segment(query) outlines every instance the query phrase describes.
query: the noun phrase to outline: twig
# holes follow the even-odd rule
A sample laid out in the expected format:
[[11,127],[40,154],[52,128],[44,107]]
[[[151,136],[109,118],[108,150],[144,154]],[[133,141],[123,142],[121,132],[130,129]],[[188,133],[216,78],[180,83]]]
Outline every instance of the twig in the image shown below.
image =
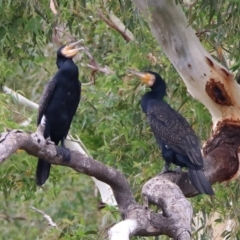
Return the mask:
[[129,42],[134,40],[133,34],[129,31],[121,21],[120,19],[119,19],[114,15],[110,13],[109,16],[111,20],[110,20],[98,9],[97,9],[99,16],[104,22],[112,28],[114,29],[121,34],[126,41]]
[[108,66],[100,67],[99,66],[97,67],[90,64],[87,64],[87,66],[93,70],[95,70],[99,71],[108,75],[114,74],[114,70],[113,72]]
[[32,206],[30,206],[30,210],[31,208],[32,210],[41,214],[42,214],[42,215],[48,222],[50,226],[55,227],[60,230],[61,230],[55,222],[53,222],[52,218],[44,212],[43,211],[36,208]]
[[54,15],[56,15],[58,13],[55,6],[56,4],[57,3],[53,0],[50,0],[50,8]]
[[77,41],[77,39],[67,32],[58,27],[55,27],[55,30],[65,34],[67,37],[73,41]]

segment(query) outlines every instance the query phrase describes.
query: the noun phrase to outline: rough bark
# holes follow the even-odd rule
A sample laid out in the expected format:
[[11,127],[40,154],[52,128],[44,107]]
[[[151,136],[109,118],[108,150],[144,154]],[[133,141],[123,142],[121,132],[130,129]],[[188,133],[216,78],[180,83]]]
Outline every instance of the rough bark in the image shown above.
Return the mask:
[[[61,147],[58,147],[44,139],[42,135],[44,126],[39,125],[36,133],[29,134],[25,133],[20,130],[14,130],[2,133],[0,137],[0,163],[4,161],[18,149],[24,150],[29,154],[36,157],[35,159],[40,158],[44,159],[52,164],[70,167],[80,173],[84,173],[110,185],[112,189],[120,211],[123,221],[112,228],[109,235],[111,240],[121,239],[122,240],[129,239],[130,236],[148,236],[167,235],[176,239],[190,239],[192,211],[191,204],[185,198],[178,186],[161,176],[156,177],[145,184],[142,193],[144,197],[144,207],[135,201],[130,187],[124,175],[119,171],[105,165],[77,151],[71,151]],[[148,206],[148,202],[156,205],[163,211],[155,213],[151,211]],[[64,160],[64,156],[69,153],[71,154],[71,161],[67,162]],[[180,237],[185,235],[185,238]]]

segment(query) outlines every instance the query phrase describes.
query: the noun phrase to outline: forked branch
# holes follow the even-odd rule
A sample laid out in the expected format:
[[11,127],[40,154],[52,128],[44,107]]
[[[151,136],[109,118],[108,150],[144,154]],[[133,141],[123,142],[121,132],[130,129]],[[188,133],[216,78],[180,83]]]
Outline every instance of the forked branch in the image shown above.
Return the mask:
[[[191,204],[185,198],[178,186],[165,179],[164,176],[159,176],[146,183],[143,189],[144,202],[144,206],[137,203],[134,198],[130,187],[125,177],[121,172],[93,159],[77,151],[71,151],[61,147],[57,147],[44,139],[43,134],[44,126],[40,124],[36,132],[31,134],[24,133],[20,130],[14,130],[2,133],[0,139],[0,162],[4,161],[18,149],[24,150],[30,155],[44,159],[52,164],[70,167],[80,173],[84,173],[110,185],[112,189],[118,205],[123,221],[115,225],[109,232],[110,239],[115,240],[119,239],[126,240],[131,236],[148,236],[167,235],[176,239],[190,239],[190,232],[192,213]],[[155,213],[148,207],[148,202],[157,205],[162,211]],[[65,151],[70,151],[71,157],[71,161],[67,162],[64,159]],[[186,235],[186,232],[188,237],[180,238]]]

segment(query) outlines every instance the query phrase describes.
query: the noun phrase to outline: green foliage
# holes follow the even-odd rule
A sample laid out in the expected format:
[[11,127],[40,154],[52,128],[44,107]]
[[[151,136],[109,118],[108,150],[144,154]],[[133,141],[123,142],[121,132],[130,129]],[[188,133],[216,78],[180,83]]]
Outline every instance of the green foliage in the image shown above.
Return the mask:
[[[166,100],[175,109],[181,112],[188,120],[202,141],[206,140],[209,135],[211,126],[211,118],[204,106],[191,98],[180,78],[155,41],[144,20],[129,0],[121,1],[107,1],[106,6],[100,1],[75,1],[57,0],[58,15],[54,15],[49,7],[49,1],[10,1],[2,0],[0,4],[1,21],[0,28],[0,68],[1,74],[0,83],[16,90],[37,103],[42,92],[44,85],[56,71],[55,60],[55,53],[58,46],[52,45],[52,41],[64,43],[70,40],[67,36],[59,32],[60,37],[54,35],[56,26],[64,26],[65,31],[78,39],[84,39],[84,44],[100,66],[107,66],[116,73],[108,75],[98,72],[95,76],[95,84],[83,86],[81,103],[71,128],[71,134],[79,136],[93,157],[124,172],[130,183],[136,199],[140,200],[141,188],[144,182],[161,171],[163,163],[160,152],[139,105],[140,96],[145,92],[145,87],[125,73],[127,68],[146,69],[156,70],[166,79],[168,87]],[[61,167],[53,167],[50,178],[43,190],[36,188],[34,179],[36,164],[36,160],[19,150],[0,166],[0,224],[1,239],[26,239],[26,232],[29,239],[106,239],[107,229],[114,223],[120,220],[119,214],[115,209],[107,208],[101,211],[97,210],[97,198],[93,195],[94,187],[90,178],[76,173],[72,170]],[[197,32],[208,30],[209,34],[201,35],[202,42],[209,51],[215,51],[216,46],[222,46],[226,51],[228,58],[233,62],[232,71],[239,69],[239,55],[235,49],[239,49],[239,1],[210,1],[201,0],[191,9],[185,9],[192,24]],[[234,231],[239,233],[238,198],[239,189],[236,181],[226,187],[222,185],[216,186],[217,197],[213,202],[207,196],[198,196],[192,200],[196,214],[201,211],[200,225],[195,225],[194,239],[209,239],[211,227],[206,225],[207,217],[214,212],[221,214],[217,222],[222,222],[228,219],[235,219]],[[6,128],[19,128],[30,131],[35,131],[36,113],[17,105],[8,95],[0,94],[0,126],[2,131]],[[135,41],[127,43],[120,34],[100,19],[98,12],[99,8],[105,14],[111,11],[122,20],[133,33]],[[80,78],[83,84],[89,83],[93,73],[87,66],[89,59],[84,53],[80,53],[80,57],[75,60],[80,69]],[[31,211],[30,206],[43,210],[57,223],[60,229],[54,229],[48,226],[47,221],[38,213]],[[32,124],[24,128],[20,123],[28,118],[32,118]],[[150,53],[156,57],[156,64],[146,56]],[[233,232],[222,232],[231,240]],[[196,227],[203,226],[204,232]],[[140,239],[155,239],[150,237]]]
[[[205,43],[209,50],[214,53],[219,61],[229,68],[234,72],[239,73],[240,65],[240,58],[238,53],[239,52],[235,50],[240,48],[240,44],[239,40],[240,34],[239,35],[240,29],[239,25],[240,17],[239,10],[240,12],[240,1],[238,0],[222,1],[224,0],[212,0],[210,1],[205,0],[197,1],[196,3],[190,11],[188,11],[188,17],[193,27],[196,31],[201,41]],[[229,59],[226,63],[225,59]],[[218,54],[215,54],[217,50]]]

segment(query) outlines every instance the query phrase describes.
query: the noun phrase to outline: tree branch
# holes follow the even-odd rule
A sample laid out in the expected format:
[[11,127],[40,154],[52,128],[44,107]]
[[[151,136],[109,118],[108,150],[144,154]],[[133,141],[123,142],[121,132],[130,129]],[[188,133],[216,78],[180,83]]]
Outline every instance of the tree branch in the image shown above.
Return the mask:
[[[111,189],[108,185],[103,182],[97,180],[96,178],[92,177],[92,178],[100,193],[102,201],[103,202],[107,204],[112,206],[116,206],[117,205],[115,200]],[[34,110],[38,109],[38,104],[35,103],[26,98],[20,94],[5,86],[3,86],[3,90],[6,94],[10,94],[15,100],[17,103],[28,108],[32,110]],[[72,136],[68,135],[67,140],[65,140],[65,145],[70,149],[72,149],[78,151],[83,154],[90,156],[86,148],[79,138],[78,137],[77,141],[72,138]],[[28,125],[31,123],[31,119],[28,119],[23,122],[19,125],[24,126]]]
[[[186,239],[190,239],[191,220],[192,216],[192,209],[190,204],[185,198],[180,189],[175,185],[161,176],[152,179],[146,183],[143,189],[143,194],[145,202],[145,206],[138,204],[134,198],[127,180],[121,172],[105,165],[82,153],[72,150],[71,151],[61,147],[57,147],[51,143],[47,143],[42,134],[44,130],[44,126],[40,124],[36,132],[28,135],[20,130],[14,130],[2,133],[0,137],[0,163],[4,161],[18,149],[24,150],[29,154],[39,158],[44,159],[52,164],[70,167],[78,172],[93,176],[99,180],[104,182],[110,185],[112,189],[122,217],[124,221],[119,223],[110,230],[109,235],[111,240],[115,240],[119,239],[119,229],[121,229],[121,240],[127,240],[131,236],[155,236],[164,234],[177,239],[183,239],[179,237],[188,233]],[[154,212],[149,209],[146,203],[150,202],[156,205],[164,211],[162,212]],[[68,162],[64,161],[64,156],[67,150],[71,155],[71,161]]]
[[5,92],[7,94],[11,95],[18,103],[19,104],[20,104],[30,109],[38,109],[38,104],[35,103],[26,98],[20,94],[9,88],[5,86],[3,86],[3,92]]
[[133,35],[126,27],[119,18],[117,18],[114,14],[110,13],[109,14],[109,19],[104,15],[102,11],[98,9],[98,13],[100,18],[108,25],[112,28],[119,32],[126,41],[127,42],[133,41],[134,40],[134,36]]
[[38,209],[32,206],[29,207],[34,211],[39,213],[42,214],[43,217],[48,221],[49,225],[58,229],[60,229],[54,221],[53,221],[51,217],[41,210]]

